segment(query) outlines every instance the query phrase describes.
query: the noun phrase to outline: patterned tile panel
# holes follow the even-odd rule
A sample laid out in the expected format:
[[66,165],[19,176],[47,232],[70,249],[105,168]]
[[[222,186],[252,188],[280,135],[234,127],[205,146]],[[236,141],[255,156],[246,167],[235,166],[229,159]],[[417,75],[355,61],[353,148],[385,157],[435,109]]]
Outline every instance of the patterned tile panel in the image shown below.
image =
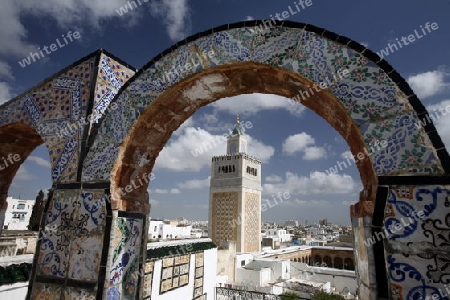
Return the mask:
[[63,289],[59,286],[51,284],[43,283],[34,283],[33,288],[33,293],[32,297],[33,299],[52,300],[60,300],[62,297],[61,293]]
[[373,153],[372,157],[372,163],[377,174],[403,174],[411,172],[425,174],[436,173],[436,169],[443,173],[442,169],[431,144],[431,143],[421,127],[418,128],[415,119],[415,114],[408,114],[404,114],[381,120],[376,123],[367,123],[361,126],[364,138],[368,147],[369,152]]
[[[449,240],[450,234],[450,214],[447,209],[450,205],[450,189],[446,186],[398,186],[391,187],[385,209],[384,227],[385,249],[387,256],[387,267],[393,299],[423,299],[427,296],[439,295],[439,289],[445,293],[444,286],[450,277],[449,258],[450,244]],[[437,299],[449,299],[445,297]]]
[[103,245],[103,240],[106,212],[106,196],[103,191],[95,190],[91,191],[69,190],[56,190],[50,204],[45,216],[45,227],[38,256],[39,262],[37,275],[49,275],[77,280],[92,281],[97,280],[99,273],[100,262]]
[[141,219],[117,217],[117,224],[114,228],[113,234],[111,238],[111,248],[112,252],[110,253],[111,265],[110,271],[107,275],[109,288],[107,293],[119,293],[123,299],[133,299],[137,288],[137,279],[135,275],[139,265],[138,261],[143,227],[143,220]]
[[50,80],[41,84],[19,98],[0,108],[0,125],[17,122],[27,124],[36,129],[41,136],[48,149],[52,166],[52,181],[69,182],[74,180],[79,157],[79,142],[90,95],[90,87],[94,77],[94,58],[92,57],[67,70]]
[[70,279],[96,282],[99,275],[100,263],[103,245],[103,235],[101,234],[86,236],[74,237],[71,243],[70,259],[69,263],[68,278]]
[[[436,299],[449,300],[448,294],[446,288],[448,289],[448,284],[443,284],[447,279],[442,278],[439,282],[434,282],[430,280],[431,278],[426,275],[439,269],[442,265],[436,264],[433,259],[412,255],[406,256],[402,254],[394,254],[387,257],[387,271],[390,281],[391,299],[407,300],[412,299]],[[445,277],[448,278],[448,272]]]
[[[421,243],[421,248],[435,249],[447,243],[450,250],[450,244],[444,239],[450,232],[450,213],[447,211],[450,206],[450,189],[446,186],[422,186],[420,187],[408,186],[391,187],[385,209],[384,228],[386,233],[388,233],[388,241],[392,242],[397,241],[406,244],[413,242]],[[445,224],[440,222],[439,220],[445,220]]]
[[[397,112],[402,115],[402,107],[410,109],[405,97],[381,69],[360,54],[344,46],[316,34],[299,29],[276,27],[271,27],[266,29],[240,28],[211,33],[176,49],[162,58],[153,66],[144,71],[119,97],[117,103],[123,107],[130,105],[128,116],[122,108],[110,113],[110,119],[101,125],[101,133],[91,149],[95,153],[88,156],[88,164],[94,161],[102,172],[110,172],[111,160],[115,160],[115,156],[106,158],[102,154],[107,146],[103,143],[102,135],[114,136],[114,142],[120,143],[127,134],[137,117],[136,111],[141,111],[170,86],[195,72],[215,66],[244,61],[254,61],[290,69],[317,83],[331,83],[333,92],[347,109],[357,124],[369,123],[370,131],[363,130],[368,135],[379,126],[385,126],[372,121],[381,117],[394,116]],[[404,149],[394,157],[388,156],[392,153],[385,153],[374,159],[374,164],[378,174],[421,172],[426,174],[438,172],[440,168],[425,134],[421,131],[414,135],[407,131],[399,131],[397,136],[391,130],[383,136],[393,141],[397,139],[411,149],[409,154]],[[104,179],[110,175],[87,170],[84,179]],[[336,73],[344,68],[350,71],[349,75],[345,78],[338,77]],[[420,156],[419,161],[411,163],[415,154]],[[394,161],[385,167],[380,161]],[[416,119],[415,113],[410,114],[411,121]],[[407,135],[406,141],[401,134]],[[371,136],[366,136],[367,141]],[[395,143],[394,148],[400,143]]]
[[100,118],[104,114],[112,100],[123,85],[134,75],[135,71],[124,66],[105,54],[102,54],[100,59],[98,76],[95,91],[94,107],[92,112],[93,118],[92,117],[93,123],[97,123]]
[[119,149],[117,145],[106,135],[102,135],[98,134],[96,141],[96,147],[91,151],[87,154],[85,162],[83,168],[83,173],[82,180],[87,181],[94,178],[102,180],[108,180],[110,177],[110,173],[116,158]]
[[70,287],[63,289],[63,299],[66,300],[76,300],[80,299],[87,300],[95,300],[96,298],[96,292],[94,291],[90,291],[85,289]]

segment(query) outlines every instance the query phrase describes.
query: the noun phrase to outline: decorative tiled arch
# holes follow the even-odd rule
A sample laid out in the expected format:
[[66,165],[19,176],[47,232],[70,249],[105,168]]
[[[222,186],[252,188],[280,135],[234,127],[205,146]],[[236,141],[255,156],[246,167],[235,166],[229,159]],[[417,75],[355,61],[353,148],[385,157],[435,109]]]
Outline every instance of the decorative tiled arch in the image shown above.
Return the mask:
[[[364,183],[379,188],[371,191],[369,185],[361,195],[362,202],[354,206],[355,251],[362,300],[385,295],[389,284],[390,296],[405,299],[435,294],[443,285],[450,272],[444,262],[449,255],[440,232],[450,233],[448,206],[450,191],[449,156],[432,123],[427,121],[428,113],[401,76],[385,61],[369,50],[349,39],[310,25],[291,22],[278,22],[265,30],[260,20],[221,26],[193,36],[158,55],[131,78],[134,70],[102,50],[83,59],[36,87],[0,107],[0,137],[12,141],[16,136],[33,137],[32,147],[44,142],[50,150],[55,195],[46,209],[47,217],[41,227],[50,237],[45,243],[56,245],[68,242],[60,252],[40,247],[34,262],[29,296],[36,299],[42,293],[59,293],[63,295],[90,295],[99,298],[114,295],[133,297],[143,285],[131,276],[134,270],[140,269],[144,260],[146,216],[149,210],[146,186],[122,198],[116,191],[150,170],[164,142],[183,121],[200,107],[218,99],[227,92],[224,83],[234,93],[275,91],[280,95],[300,100],[327,120],[348,142],[354,154],[365,147],[369,149],[374,141],[388,141],[388,146],[373,154],[369,167],[362,162],[359,168]],[[425,218],[369,249],[364,248],[363,240],[386,229],[391,223],[419,210],[426,210]],[[81,116],[94,115],[92,122],[61,138],[55,133]],[[306,100],[297,97],[314,83],[318,84],[336,80],[330,87]],[[0,172],[0,202],[5,197],[9,183]],[[177,74],[189,61],[200,62],[195,68],[182,74]],[[335,77],[343,69],[350,71],[350,77]],[[64,220],[58,216],[63,211],[73,217]],[[88,265],[83,255],[97,258]],[[411,243],[419,243],[423,248],[410,247]],[[144,130],[148,130],[148,136],[139,136]],[[89,222],[85,227],[82,222],[86,216]],[[416,127],[419,121],[427,125]],[[364,182],[364,177],[376,180]],[[51,273],[56,265],[58,273]]]
[[[250,21],[219,27],[193,36],[165,51],[148,63],[123,87],[121,92],[115,100],[120,108],[106,115],[100,124],[97,136],[91,136],[92,148],[84,163],[83,180],[108,180],[120,145],[139,115],[159,96],[174,84],[200,71],[219,66],[250,61],[280,67],[294,72],[318,84],[338,78],[330,90],[347,110],[354,122],[359,126],[368,149],[373,149],[376,141],[388,141],[388,146],[374,153],[372,161],[376,175],[425,174],[443,174],[449,172],[450,166],[440,162],[449,160],[448,154],[438,136],[433,124],[426,122],[427,126],[418,128],[414,125],[426,118],[426,110],[404,80],[388,63],[366,48],[346,38],[311,25],[284,21],[265,30],[253,29],[262,24],[258,21]],[[339,71],[345,68],[351,73],[347,79],[339,77]],[[202,62],[194,69],[185,69],[186,63],[193,62]],[[178,74],[175,70],[184,70],[183,74]]]
[[[420,221],[415,223],[414,230],[404,229],[406,239],[414,232],[416,241],[428,243],[430,249],[435,249],[436,241],[428,241],[429,232],[443,230],[439,228],[430,229],[432,220],[445,218],[438,213],[437,207],[445,205],[442,199],[448,192],[450,181],[445,178],[450,169],[449,156],[432,123],[427,121],[428,113],[403,78],[385,61],[369,50],[346,38],[310,25],[290,22],[281,22],[263,31],[259,20],[223,26],[193,36],[165,51],[147,64],[121,90],[115,100],[118,109],[104,116],[90,138],[91,149],[84,162],[83,181],[110,181],[115,209],[147,211],[145,203],[138,204],[145,194],[137,192],[124,201],[114,190],[150,170],[161,147],[161,141],[166,141],[175,128],[199,107],[218,99],[224,89],[220,75],[228,67],[247,64],[260,74],[266,71],[259,68],[259,64],[282,69],[283,78],[288,78],[287,72],[299,74],[304,80],[299,85],[298,92],[305,92],[311,84],[335,81],[315,104],[302,102],[317,112],[342,134],[351,147],[354,156],[364,149],[361,145],[352,147],[359,132],[369,153],[379,141],[387,141],[387,147],[376,149],[371,157],[372,168],[359,167],[363,183],[375,183],[363,180],[373,172],[383,185],[392,190],[408,181],[409,189],[422,185],[421,190],[433,195],[432,202],[436,204],[427,215],[431,221],[422,223],[423,231],[418,230]],[[438,252],[426,258],[417,253],[417,261],[410,261],[402,254],[402,241],[396,241],[391,237],[369,249],[362,247],[364,240],[414,211],[429,206],[413,196],[414,202],[405,210],[402,201],[397,202],[379,190],[366,186],[360,200],[365,200],[352,207],[353,217],[371,215],[375,208],[376,214],[373,219],[355,218],[355,254],[359,260],[358,279],[361,284],[360,294],[363,298],[388,296],[385,276],[389,276],[389,295],[407,299],[434,294],[442,284],[447,270],[437,271],[442,257]],[[395,278],[398,271],[408,274],[414,272],[422,274],[419,281]],[[352,121],[339,116],[337,106],[344,108]],[[188,70],[184,67],[188,61],[199,62],[195,69]],[[324,112],[334,110],[338,122],[333,122]],[[434,273],[424,272],[420,265],[430,263]],[[139,145],[132,142],[142,137],[145,128],[150,138],[144,138]],[[173,107],[184,101],[185,114]],[[298,100],[304,100],[287,92],[278,94]],[[344,69],[351,74],[347,77],[335,76]],[[438,278],[431,286],[424,278]],[[386,212],[391,211],[391,215],[383,216],[387,197]],[[178,75],[173,69],[187,71]],[[168,115],[165,122],[161,116],[164,112]],[[446,186],[429,185],[440,182]],[[235,72],[243,72],[243,68],[236,68]],[[345,134],[345,127],[352,129]],[[325,101],[334,97],[337,101]],[[175,93],[176,88],[184,92]],[[170,99],[179,96],[177,100]]]

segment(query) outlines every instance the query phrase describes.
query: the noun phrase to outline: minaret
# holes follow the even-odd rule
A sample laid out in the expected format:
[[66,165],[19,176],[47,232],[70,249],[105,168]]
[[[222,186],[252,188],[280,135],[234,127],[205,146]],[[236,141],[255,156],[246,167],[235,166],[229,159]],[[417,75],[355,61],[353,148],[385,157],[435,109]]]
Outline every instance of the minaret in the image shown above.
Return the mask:
[[236,241],[236,252],[260,252],[261,246],[261,164],[260,160],[247,154],[247,141],[238,116],[233,130],[228,137],[227,142],[227,154],[223,156],[216,156],[212,158],[211,180],[210,185],[209,220],[209,236],[217,246],[222,241]]

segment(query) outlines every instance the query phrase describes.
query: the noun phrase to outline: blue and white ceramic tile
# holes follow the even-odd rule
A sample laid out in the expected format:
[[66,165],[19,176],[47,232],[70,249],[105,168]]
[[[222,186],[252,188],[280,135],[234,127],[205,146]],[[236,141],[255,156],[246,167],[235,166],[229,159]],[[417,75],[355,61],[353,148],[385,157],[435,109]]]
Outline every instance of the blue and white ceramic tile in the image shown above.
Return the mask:
[[[403,243],[415,242],[422,243],[422,247],[426,247],[432,249],[442,244],[438,236],[441,230],[446,230],[450,233],[450,227],[444,228],[450,225],[438,224],[434,222],[437,220],[447,220],[449,217],[448,208],[450,205],[450,190],[443,186],[434,186],[429,186],[415,187],[405,186],[391,187],[385,209],[384,229],[389,232],[389,241],[399,241]],[[396,226],[401,230],[394,230],[395,224],[401,224]]]
[[101,257],[103,246],[103,234],[97,235],[74,237],[71,243],[70,258],[68,270],[68,278],[75,280],[92,281],[94,282],[98,279],[100,266]]
[[85,191],[81,191],[80,203],[75,222],[78,228],[80,225],[87,233],[91,233],[94,231],[98,234],[102,234],[106,221],[106,203],[107,199],[105,194],[103,192]]
[[[406,256],[402,254],[393,254],[387,256],[387,271],[390,281],[391,291],[394,299],[403,299],[407,300],[420,299],[432,299],[433,295],[437,295],[441,297],[433,299],[449,299],[445,290],[446,284],[443,283],[447,280],[449,274],[447,269],[444,277],[440,277],[438,282],[434,282],[432,274],[441,267],[430,258],[425,258],[414,255]],[[431,298],[426,298],[428,296]]]
[[64,278],[66,277],[67,268],[69,263],[70,237],[70,233],[60,232],[48,232],[41,238],[39,252],[37,261],[36,272],[37,275],[41,275],[54,276]]

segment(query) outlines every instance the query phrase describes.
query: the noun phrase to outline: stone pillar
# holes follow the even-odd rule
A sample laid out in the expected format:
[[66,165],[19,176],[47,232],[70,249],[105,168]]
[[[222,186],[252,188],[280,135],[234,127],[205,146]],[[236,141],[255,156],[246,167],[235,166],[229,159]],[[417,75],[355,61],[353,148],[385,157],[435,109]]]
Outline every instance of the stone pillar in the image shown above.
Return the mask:
[[[359,299],[376,300],[378,299],[377,294],[377,286],[375,268],[375,264],[373,252],[373,248],[367,247],[365,243],[372,237],[372,217],[368,216],[351,219],[352,223],[354,244],[355,270],[357,282],[359,289],[358,293]],[[345,259],[344,257],[343,264]]]

